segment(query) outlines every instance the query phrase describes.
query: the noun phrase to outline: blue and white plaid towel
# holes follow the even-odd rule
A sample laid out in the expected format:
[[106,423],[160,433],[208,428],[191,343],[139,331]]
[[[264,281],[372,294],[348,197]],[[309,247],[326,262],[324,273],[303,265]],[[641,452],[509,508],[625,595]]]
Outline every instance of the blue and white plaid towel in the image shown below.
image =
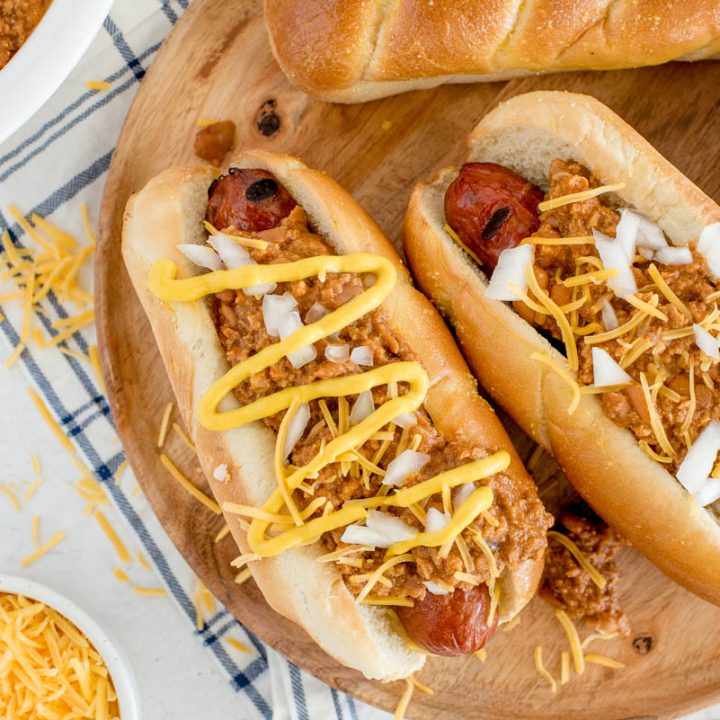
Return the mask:
[[[371,720],[390,717],[338,692],[299,670],[243,629],[224,608],[215,608],[202,631],[196,629],[195,595],[198,583],[152,513],[129,470],[118,480],[114,477],[125,459],[107,403],[91,365],[80,358],[96,340],[91,324],[60,345],[77,355],[64,354],[57,348],[41,349],[32,340],[10,372],[0,371],[0,447],[4,465],[0,485],[19,498],[20,510],[0,493],[0,573],[22,573],[56,587],[82,605],[118,638],[130,656],[141,692],[144,716],[153,720],[188,718],[211,720],[231,718]],[[106,175],[118,134],[137,88],[160,45],[188,4],[188,0],[118,0],[86,57],[43,109],[0,148],[0,234],[7,230],[17,248],[34,246],[7,210],[12,203],[27,217],[35,213],[82,239],[81,205],[86,202],[92,222],[96,221]],[[132,555],[131,562],[121,562],[97,523],[81,513],[85,502],[71,490],[79,473],[71,457],[43,423],[25,388],[34,387],[82,459],[112,499],[102,510]],[[32,551],[31,517],[41,517],[40,531],[43,541],[61,529],[68,535],[52,552],[22,572],[17,561]],[[18,343],[23,314],[18,300],[3,301],[0,330],[7,343],[0,360],[5,360]],[[46,337],[57,334],[51,323],[77,312],[51,293],[44,299],[34,322]],[[40,457],[44,482],[30,499],[31,453]],[[138,586],[167,592],[167,597],[147,597],[132,591]],[[106,80],[111,88],[105,91],[89,91],[87,80]],[[79,282],[84,289],[91,290],[92,274],[88,267]],[[242,653],[226,642],[231,637],[251,648]],[[15,290],[10,280],[0,282],[0,295]],[[118,566],[130,579],[123,583],[111,571]]]

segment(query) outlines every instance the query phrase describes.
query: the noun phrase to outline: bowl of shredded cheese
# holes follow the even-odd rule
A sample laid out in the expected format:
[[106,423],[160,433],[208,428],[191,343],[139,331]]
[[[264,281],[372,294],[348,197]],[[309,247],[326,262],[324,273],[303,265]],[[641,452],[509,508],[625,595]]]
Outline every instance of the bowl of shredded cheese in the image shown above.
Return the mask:
[[139,720],[140,715],[138,690],[128,662],[123,653],[98,624],[73,602],[49,588],[24,578],[0,575],[0,717],[27,720],[63,719],[73,717],[101,720]]

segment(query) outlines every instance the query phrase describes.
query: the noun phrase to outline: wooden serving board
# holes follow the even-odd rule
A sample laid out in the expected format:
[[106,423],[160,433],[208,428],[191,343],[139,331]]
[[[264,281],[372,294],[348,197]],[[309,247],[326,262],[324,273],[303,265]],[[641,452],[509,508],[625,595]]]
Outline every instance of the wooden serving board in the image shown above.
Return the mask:
[[[133,104],[112,161],[102,211],[96,274],[96,305],[104,375],[116,424],[137,477],[166,530],[199,576],[240,621],[291,660],[341,690],[386,709],[394,709],[403,687],[400,683],[382,684],[368,681],[330,659],[295,626],[271,611],[252,582],[237,587],[229,562],[237,554],[230,537],[216,545],[212,540],[223,523],[183,491],[160,465],[155,445],[162,408],[173,399],[153,338],[120,259],[122,213],[129,195],[170,165],[198,163],[191,150],[198,118],[233,119],[238,125],[238,146],[269,148],[298,154],[310,165],[324,169],[353,193],[398,245],[406,202],[413,184],[441,164],[460,161],[466,135],[482,115],[504,98],[534,89],[562,89],[591,93],[616,110],[712,197],[720,197],[720,63],[677,64],[634,71],[558,75],[491,84],[447,86],[356,106],[330,105],[311,100],[288,84],[272,57],[260,15],[260,2],[249,0],[195,0],[157,56]],[[622,599],[634,629],[629,639],[596,644],[595,650],[621,659],[628,667],[619,672],[593,665],[553,697],[534,669],[532,655],[535,644],[543,644],[546,662],[556,676],[565,639],[548,606],[536,599],[524,613],[520,627],[493,639],[485,665],[475,659],[431,659],[419,677],[436,691],[432,696],[416,693],[409,714],[419,720],[459,718],[650,718],[675,716],[720,700],[720,645],[716,636],[720,611],[671,583],[630,548],[622,554]],[[207,488],[195,457],[171,434],[167,451],[198,485]],[[555,494],[564,481],[549,459],[531,464],[544,490]],[[513,425],[510,431],[526,459],[535,448]]]

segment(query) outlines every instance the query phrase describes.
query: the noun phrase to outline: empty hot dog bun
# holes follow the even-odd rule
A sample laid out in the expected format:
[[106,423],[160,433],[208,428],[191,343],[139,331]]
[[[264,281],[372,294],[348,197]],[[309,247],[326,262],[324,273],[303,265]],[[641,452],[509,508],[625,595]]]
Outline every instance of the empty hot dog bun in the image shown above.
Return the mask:
[[[458,176],[458,168],[446,168],[414,189],[405,222],[405,248],[416,281],[452,325],[464,355],[483,386],[537,443],[553,453],[573,484],[602,517],[669,576],[706,599],[720,604],[720,530],[713,505],[704,510],[666,469],[643,452],[632,432],[618,425],[606,415],[598,395],[582,394],[576,410],[569,414],[574,391],[551,366],[530,358],[542,354],[558,366],[567,368],[566,357],[508,304],[485,297],[488,280],[482,269],[465,254],[447,232],[444,201],[449,184]],[[674,246],[696,243],[704,227],[720,221],[720,208],[649,145],[638,133],[600,102],[591,97],[561,92],[536,92],[512,98],[489,113],[469,137],[468,161],[498,163],[547,191],[550,162],[558,158],[579,163],[593,173],[600,184],[625,183],[625,187],[608,196],[610,205],[638,211],[657,224]]]
[[720,51],[720,10],[716,3],[704,0],[686,2],[655,0],[626,0],[611,2],[533,0],[529,2],[454,0],[433,3],[408,0],[393,2],[322,0],[265,0],[265,19],[275,56],[289,80],[309,94],[330,102],[358,102],[442,84],[500,80],[536,73],[576,70],[604,70],[655,65],[674,60],[696,60],[715,57]]
[[[163,302],[151,291],[148,275],[155,262],[168,258],[178,265],[178,278],[206,272],[187,260],[177,247],[179,243],[204,244],[208,236],[202,225],[208,203],[208,190],[217,172],[207,168],[175,168],[160,174],[130,200],[125,217],[122,249],[127,269],[148,317],[185,422],[196,445],[198,457],[217,501],[262,507],[277,485],[274,462],[277,433],[259,419],[229,430],[208,430],[199,419],[199,406],[208,389],[230,369],[208,301]],[[388,240],[352,197],[326,175],[289,156],[259,151],[243,153],[234,159],[230,167],[268,170],[307,214],[309,225],[338,255],[361,252],[386,257],[397,270],[397,284],[382,305],[390,331],[413,352],[430,378],[430,388],[423,405],[436,430],[449,440],[459,440],[490,452],[503,449],[509,453],[509,466],[502,476],[508,478],[517,496],[534,514],[527,519],[537,525],[544,539],[533,554],[503,565],[498,584],[500,591],[497,615],[502,623],[512,618],[533,596],[542,572],[546,518],[532,483],[492,410],[476,391],[475,382],[437,312],[411,284],[407,273]],[[318,563],[317,558],[329,551],[322,541],[293,548],[249,564],[252,574],[270,606],[302,627],[329,655],[372,678],[387,680],[405,677],[421,667],[426,656],[411,646],[390,608],[356,603],[335,562]],[[241,554],[253,552],[247,534],[235,513],[225,515]],[[240,407],[232,394],[223,400],[222,410]],[[217,467],[227,465],[226,481],[217,481]],[[502,510],[493,510],[501,521]]]

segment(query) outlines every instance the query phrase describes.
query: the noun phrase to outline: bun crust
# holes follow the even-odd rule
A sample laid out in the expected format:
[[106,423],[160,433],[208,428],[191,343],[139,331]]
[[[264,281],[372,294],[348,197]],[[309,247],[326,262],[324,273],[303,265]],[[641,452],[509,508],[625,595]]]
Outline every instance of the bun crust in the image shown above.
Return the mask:
[[[184,420],[195,443],[200,461],[217,501],[261,505],[276,487],[273,458],[276,434],[259,421],[224,433],[205,430],[197,421],[197,406],[204,392],[229,369],[206,303],[162,303],[147,290],[147,272],[156,260],[169,257],[179,265],[181,274],[194,274],[195,268],[175,247],[180,242],[202,242],[207,190],[217,171],[205,168],[175,168],[162,173],[130,200],[125,217],[122,251],[131,279],[149,319]],[[512,464],[506,472],[526,487],[533,485],[492,410],[477,394],[475,382],[444,324],[430,303],[411,285],[408,274],[388,240],[351,196],[323,173],[308,168],[297,159],[284,155],[257,151],[236,156],[231,166],[269,169],[307,212],[315,227],[341,254],[358,251],[378,253],[392,260],[400,270],[397,288],[383,304],[393,329],[416,352],[433,385],[424,404],[439,431],[448,436],[464,436],[486,448],[504,447],[512,453]],[[390,680],[407,676],[421,667],[426,656],[409,649],[386,608],[357,604],[334,566],[315,562],[324,551],[318,544],[299,548],[250,564],[253,576],[271,607],[300,625],[334,658],[371,678]],[[532,597],[541,577],[543,558],[503,573],[500,620],[508,621]],[[245,534],[234,515],[225,516],[241,552],[249,552]],[[227,464],[231,474],[228,482],[217,482],[212,473],[219,464]],[[228,409],[237,403],[230,396]]]
[[265,18],[272,47],[280,66],[292,82],[310,95],[336,102],[358,102],[451,82],[495,81],[534,73],[574,70],[599,70],[656,65],[672,60],[695,60],[717,56],[720,52],[720,7],[710,0],[623,0],[594,2],[590,0],[485,0],[450,0],[435,3],[404,0],[265,0]]
[[[444,229],[444,193],[458,171],[448,167],[414,189],[405,221],[405,249],[416,280],[452,325],[467,360],[484,387],[506,409],[530,437],[554,455],[577,490],[598,513],[666,574],[707,600],[720,605],[720,528],[709,513],[695,504],[674,477],[641,450],[631,433],[607,418],[596,395],[584,395],[572,417],[566,412],[572,398],[570,389],[552,369],[529,358],[532,352],[543,352],[562,365],[566,359],[507,304],[485,298],[487,278],[477,266],[468,260]],[[502,163],[539,185],[546,185],[550,161],[557,157],[582,163],[604,183],[625,182],[627,186],[617,194],[624,206],[631,206],[655,220],[676,245],[696,240],[704,225],[720,221],[720,208],[650,146],[641,136],[600,102],[591,97],[561,92],[534,92],[511,99],[488,114],[470,135],[468,160]]]

